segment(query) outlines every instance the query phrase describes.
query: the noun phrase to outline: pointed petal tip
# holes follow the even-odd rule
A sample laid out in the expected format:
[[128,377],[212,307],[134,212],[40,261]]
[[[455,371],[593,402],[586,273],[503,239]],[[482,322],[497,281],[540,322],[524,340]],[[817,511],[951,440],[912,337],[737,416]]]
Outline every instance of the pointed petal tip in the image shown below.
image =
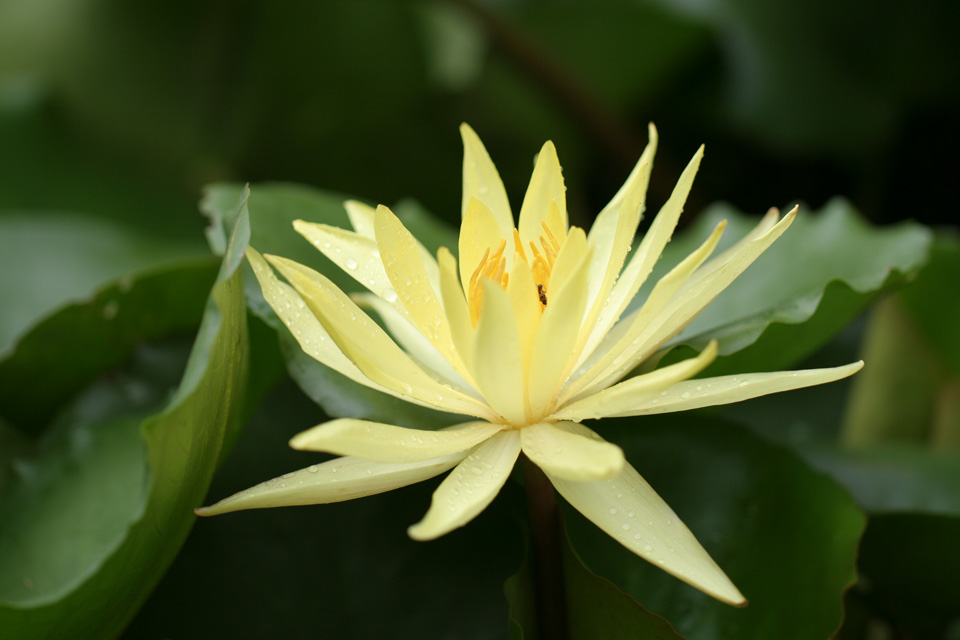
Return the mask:
[[423,542],[433,540],[441,536],[439,532],[431,530],[428,526],[425,526],[425,519],[417,523],[408,527],[407,532],[409,537],[414,540]]

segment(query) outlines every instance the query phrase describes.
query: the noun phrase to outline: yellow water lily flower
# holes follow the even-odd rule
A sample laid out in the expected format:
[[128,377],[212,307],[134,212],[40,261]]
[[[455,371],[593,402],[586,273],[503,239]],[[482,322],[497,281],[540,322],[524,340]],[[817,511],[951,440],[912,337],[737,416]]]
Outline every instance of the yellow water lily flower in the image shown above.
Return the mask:
[[[701,146],[635,251],[630,251],[642,213],[658,136],[651,125],[649,144],[625,184],[598,216],[590,232],[568,225],[564,183],[555,148],[549,141],[540,150],[516,228],[503,184],[482,143],[470,126],[461,126],[464,148],[462,218],[458,261],[446,247],[431,256],[388,208],[345,203],[354,231],[299,220],[295,230],[371,292],[351,299],[323,275],[288,259],[246,251],[265,298],[309,355],[358,383],[422,406],[470,416],[472,420],[443,430],[426,431],[355,419],[336,419],[296,435],[289,444],[296,449],[327,452],[343,456],[268,481],[197,511],[206,516],[242,509],[337,502],[387,491],[451,471],[436,490],[424,519],[409,528],[410,537],[428,541],[466,524],[491,502],[506,481],[521,452],[541,468],[562,496],[574,507],[628,549],[702,591],[731,604],[745,604],[743,596],[664,501],[624,458],[623,451],[581,423],[585,420],[672,412],[723,404],[837,380],[858,371],[862,362],[830,369],[751,374],[691,380],[717,357],[716,342],[689,360],[624,379],[638,365],[659,351],[789,227],[797,209],[780,218],[773,210],[739,243],[708,261],[724,228],[722,222],[701,246],[659,280],[638,310],[626,311],[672,235],[703,154]],[[390,333],[371,319],[359,305],[375,310]]]

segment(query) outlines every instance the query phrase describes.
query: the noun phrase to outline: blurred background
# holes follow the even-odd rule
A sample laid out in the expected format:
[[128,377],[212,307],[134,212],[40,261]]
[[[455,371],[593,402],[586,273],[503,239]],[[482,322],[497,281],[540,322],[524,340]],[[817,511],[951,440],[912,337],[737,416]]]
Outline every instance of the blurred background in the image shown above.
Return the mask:
[[[911,218],[935,226],[958,223],[955,192],[960,125],[960,5],[952,0],[847,0],[443,0],[235,1],[0,0],[0,260],[0,290],[19,292],[0,312],[0,353],[39,317],[66,301],[82,298],[109,279],[170,260],[209,255],[197,206],[205,185],[217,181],[305,183],[379,204],[412,198],[455,226],[460,216],[460,122],[470,122],[486,143],[515,206],[519,206],[535,154],[546,139],[555,141],[567,182],[571,222],[586,226],[621,184],[646,143],[646,123],[655,122],[661,137],[649,198],[653,210],[666,199],[684,165],[702,142],[707,155],[686,209],[693,215],[711,202],[726,201],[753,215],[798,200],[817,210],[836,194],[846,196],[867,219],[880,226]],[[240,590],[255,589],[259,577],[309,584],[311,567],[269,545],[271,540],[308,549],[301,528],[320,515],[275,514],[244,540],[231,542],[235,521],[198,528],[167,578],[129,632],[129,637],[203,637],[222,629],[268,634],[279,617],[290,622],[289,637],[301,637],[293,603],[268,598],[262,610],[237,604]],[[259,412],[237,449],[248,468],[229,467],[211,493],[220,496],[302,460],[284,451],[257,467],[260,447],[276,447],[278,413]],[[345,581],[394,561],[395,576],[419,585],[400,602],[439,597],[420,571],[420,550],[382,548],[374,526],[363,533],[376,553],[332,574]],[[522,551],[514,545],[495,561],[492,583],[477,586],[479,618],[502,610],[501,579],[515,569]],[[377,498],[330,511],[362,524],[384,510],[406,509],[396,517],[413,523],[421,508]],[[489,522],[435,543],[429,552],[455,565],[465,545],[498,535]],[[300,425],[323,417],[288,381],[276,388],[268,403],[296,413]],[[406,616],[409,628],[430,624],[431,611],[412,608],[364,620],[370,631],[388,635],[393,616]],[[363,597],[327,616],[330,632],[367,615]],[[353,531],[320,531],[314,544],[334,547]],[[231,587],[218,606],[182,594],[213,593]],[[187,568],[207,563],[220,567],[215,575]],[[507,498],[493,507],[506,514],[515,504]],[[442,595],[451,600],[476,597],[456,591]],[[256,556],[261,565],[240,563],[244,555]],[[420,487],[416,498],[425,503],[430,488]],[[171,611],[185,611],[182,620],[170,622]]]

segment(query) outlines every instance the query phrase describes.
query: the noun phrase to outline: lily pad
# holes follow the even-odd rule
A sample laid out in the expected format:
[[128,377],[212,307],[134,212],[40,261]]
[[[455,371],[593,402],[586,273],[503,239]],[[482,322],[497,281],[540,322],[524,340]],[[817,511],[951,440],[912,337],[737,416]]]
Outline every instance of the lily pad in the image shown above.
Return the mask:
[[[98,378],[70,398],[54,385],[49,399],[60,407],[58,422],[40,435],[35,448],[23,446],[9,463],[11,472],[0,497],[4,526],[0,533],[0,565],[11,569],[0,583],[0,637],[51,638],[68,629],[74,637],[110,637],[118,634],[140,606],[175,556],[195,519],[191,510],[201,502],[225,444],[237,429],[247,373],[246,319],[239,262],[248,237],[241,223],[205,308],[194,345],[175,339],[158,350],[150,346],[164,320],[143,318],[168,311],[149,305],[144,292],[166,290],[171,308],[180,305],[173,293],[182,281],[178,277],[132,278],[121,288],[107,288],[117,312],[103,315],[105,297],[69,307],[47,322],[63,322],[58,332],[50,333],[45,323],[33,331],[43,333],[59,361],[78,352],[77,345],[109,343],[111,336],[117,337],[117,351],[125,355],[118,366],[105,355]],[[35,359],[22,355],[13,363],[29,372],[49,352],[41,350]],[[96,368],[89,364],[77,369],[65,367],[72,386]],[[60,368],[52,361],[47,368],[49,380],[57,379]],[[10,365],[8,380],[17,381],[15,366]],[[185,312],[169,308],[174,317]],[[23,343],[36,340],[31,332]]]
[[737,426],[697,414],[602,422],[598,430],[607,439],[623,447],[627,458],[675,510],[751,603],[741,610],[714,600],[629,553],[572,509],[565,510],[572,547],[591,570],[611,581],[647,609],[668,619],[685,638],[707,639],[825,638],[842,624],[844,592],[856,581],[855,563],[859,538],[865,525],[865,517],[845,491],[828,478],[812,470],[787,450],[763,441]]

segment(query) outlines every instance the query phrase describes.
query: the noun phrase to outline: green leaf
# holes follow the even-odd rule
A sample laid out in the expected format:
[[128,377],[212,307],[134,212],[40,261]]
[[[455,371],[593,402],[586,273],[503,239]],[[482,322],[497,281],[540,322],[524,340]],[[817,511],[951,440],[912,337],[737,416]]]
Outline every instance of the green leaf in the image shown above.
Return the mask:
[[[424,515],[440,478],[382,494],[335,504],[247,511],[199,520],[174,565],[123,637],[127,638],[162,637],[190,640],[213,638],[503,638],[508,607],[501,590],[504,578],[520,564],[522,551],[521,532],[514,511],[522,506],[523,492],[513,483],[508,483],[491,506],[466,526],[431,542],[412,541],[405,530]],[[211,485],[210,502],[262,481],[324,460],[324,455],[291,450],[286,443],[293,434],[324,419],[323,413],[287,379],[270,393],[248,425]]]
[[953,291],[960,277],[960,238],[956,230],[940,230],[933,243],[929,262],[920,273],[916,281],[902,291],[899,296],[920,327],[929,342],[937,351],[954,373],[960,373],[960,342],[957,338],[957,320],[960,316],[960,296],[943,294]]
[[[191,510],[201,502],[225,444],[237,428],[247,371],[246,317],[238,264],[247,240],[241,226],[210,295],[193,348],[178,350],[169,343],[156,349],[148,342],[136,345],[121,367],[105,364],[100,377],[65,406],[55,427],[45,431],[34,450],[20,451],[10,464],[10,473],[0,498],[4,526],[0,533],[0,564],[8,569],[0,585],[0,637],[50,638],[68,629],[73,637],[109,637],[117,635],[138,609],[175,556],[195,519]],[[118,336],[118,347],[128,352],[139,327],[143,341],[157,337],[150,332],[165,323],[159,320],[145,321],[144,316],[166,312],[151,305],[140,288],[176,287],[180,281],[175,276],[166,281],[133,278],[122,287],[105,289],[116,303],[116,313],[103,314],[105,297],[64,310],[60,333],[47,335],[53,353],[71,356],[87,344],[109,343],[109,336]],[[59,370],[55,362],[47,371],[54,380]],[[23,355],[24,367],[32,363]]]
[[668,621],[642,607],[634,598],[620,590],[613,582],[596,574],[587,567],[571,546],[568,536],[563,535],[563,561],[569,636],[571,640],[589,640],[601,637],[608,640],[643,638],[662,640],[683,640]]
[[[208,239],[214,252],[226,245],[225,231],[243,208],[248,208],[251,222],[251,245],[260,251],[284,256],[313,267],[328,276],[344,291],[353,292],[361,289],[360,285],[293,230],[292,222],[299,219],[351,229],[343,204],[349,197],[303,186],[277,184],[255,185],[249,191],[237,184],[219,184],[207,188],[201,207],[210,220]],[[263,299],[253,274],[246,278],[247,300],[251,310],[276,329],[288,372],[306,394],[323,407],[329,416],[361,418],[423,428],[435,428],[460,422],[463,418],[413,405],[351,381],[305,354]],[[426,247],[435,252],[440,245],[457,248],[457,236],[449,227],[433,218],[420,204],[406,199],[395,207],[395,212]]]
[[[704,375],[715,375],[787,368],[819,348],[878,295],[902,283],[924,264],[931,241],[930,230],[915,223],[903,223],[887,228],[873,228],[863,221],[848,202],[836,198],[817,214],[802,212],[791,227],[684,330],[674,343],[700,350],[712,339],[719,340],[721,356]],[[669,244],[660,263],[633,304],[640,304],[656,279],[696,247],[721,219],[729,222],[716,254],[746,235],[757,221],[720,204],[706,211],[691,228]],[[688,348],[671,355],[671,360],[692,355]]]
[[4,354],[38,317],[48,314],[67,302],[78,301],[89,296],[98,286],[132,272],[189,258],[202,258],[202,248],[195,244],[180,242],[157,234],[149,235],[134,228],[71,213],[25,211],[0,213],[0,254],[8,268],[0,270],[0,297],[16,303],[4,304],[4,313],[0,315],[0,354]]
[[846,488],[863,508],[871,514],[912,511],[960,516],[960,456],[954,453],[935,451],[916,445],[900,444],[880,444],[850,448],[842,448],[827,444],[807,443],[799,452],[811,465],[829,475]]
[[629,462],[634,465],[676,512],[751,603],[743,610],[716,601],[631,554],[571,509],[567,509],[568,530],[573,548],[591,570],[610,580],[646,608],[670,620],[681,635],[694,638],[764,639],[783,636],[786,629],[793,638],[826,638],[841,624],[843,592],[856,581],[855,565],[857,544],[866,520],[846,492],[824,476],[811,470],[787,450],[770,444],[733,425],[695,413],[641,419],[606,421],[598,425],[601,435],[623,447]]

